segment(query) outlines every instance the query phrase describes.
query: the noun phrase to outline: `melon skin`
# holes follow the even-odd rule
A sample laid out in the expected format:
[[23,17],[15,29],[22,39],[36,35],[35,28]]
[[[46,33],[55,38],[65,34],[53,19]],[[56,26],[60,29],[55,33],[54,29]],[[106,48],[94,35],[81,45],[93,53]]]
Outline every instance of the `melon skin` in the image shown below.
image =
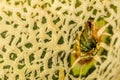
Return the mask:
[[[104,49],[102,50],[99,46],[100,43],[103,42],[107,42],[106,37],[108,36],[103,37],[103,35],[102,35],[99,37],[97,37],[97,35],[94,34],[97,34],[96,31],[97,31],[102,28],[107,22],[104,22],[106,21],[102,18],[101,18],[99,19],[97,20],[99,21],[93,22],[93,19],[91,22],[93,23],[91,23],[88,25],[87,26],[85,22],[85,24],[84,29],[79,37],[78,41],[79,43],[77,44],[76,42],[74,45],[73,52],[75,53],[71,53],[71,58],[70,56],[71,64],[72,66],[73,64],[77,59],[78,58],[84,58],[79,60],[78,60],[77,64],[73,67],[72,71],[71,71],[74,76],[80,76],[80,75],[84,77],[90,76],[88,75],[93,72],[96,68],[94,65],[95,65],[96,61],[94,58],[94,56],[98,56],[97,55],[101,56]],[[95,27],[95,31],[96,30],[94,33],[93,31],[93,28],[90,27]],[[107,51],[106,50],[105,55],[107,55]],[[84,51],[84,47],[88,49],[86,49]],[[87,44],[89,43],[92,45]],[[94,38],[94,35],[96,36]],[[89,19],[88,21],[90,22]],[[112,35],[112,30],[111,33]],[[81,39],[82,37],[82,41]],[[101,49],[102,51],[100,51]],[[91,42],[92,41],[94,42]]]
[[[119,80],[120,68],[120,63],[119,65],[120,60],[119,56],[120,56],[119,52],[120,44],[119,46],[120,40],[120,23],[120,13],[120,9],[119,0],[108,0],[110,1],[100,0],[95,1],[89,0],[0,0],[0,80],[103,80]],[[97,30],[97,36],[101,37],[101,41],[98,45],[97,44],[98,48],[92,51],[93,55],[86,56],[85,60],[82,56],[82,59],[74,56],[75,52],[74,53],[75,44],[79,44],[76,39],[79,35],[80,36],[85,29],[85,24],[89,19],[94,21]],[[87,61],[90,63],[80,64],[85,61]],[[80,51],[80,47],[77,47],[79,53]],[[82,62],[79,61],[82,60]]]

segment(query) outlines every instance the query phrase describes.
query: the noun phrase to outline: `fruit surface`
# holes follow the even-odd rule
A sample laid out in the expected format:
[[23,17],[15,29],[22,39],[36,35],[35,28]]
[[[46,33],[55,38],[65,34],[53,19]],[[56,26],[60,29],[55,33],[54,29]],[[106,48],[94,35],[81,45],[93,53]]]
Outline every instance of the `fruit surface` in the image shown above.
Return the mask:
[[119,80],[120,72],[120,0],[0,0],[0,80]]

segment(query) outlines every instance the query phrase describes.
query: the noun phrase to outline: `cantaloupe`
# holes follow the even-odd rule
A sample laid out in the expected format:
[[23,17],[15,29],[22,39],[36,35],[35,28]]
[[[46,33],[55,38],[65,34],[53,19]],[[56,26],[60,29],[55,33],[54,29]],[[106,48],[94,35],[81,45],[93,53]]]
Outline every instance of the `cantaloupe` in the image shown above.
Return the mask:
[[0,80],[120,80],[120,0],[0,0]]

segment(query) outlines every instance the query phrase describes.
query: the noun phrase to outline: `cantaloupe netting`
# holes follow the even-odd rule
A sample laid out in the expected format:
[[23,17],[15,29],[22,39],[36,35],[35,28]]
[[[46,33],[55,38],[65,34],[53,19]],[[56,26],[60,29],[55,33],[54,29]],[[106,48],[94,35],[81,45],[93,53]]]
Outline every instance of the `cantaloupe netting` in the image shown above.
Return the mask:
[[[0,0],[0,80],[119,80],[120,78],[120,0]],[[97,33],[100,34],[106,35],[111,37],[106,39],[106,42],[100,42],[100,45],[104,50],[101,55],[94,55],[95,64],[94,62],[95,69],[91,71],[91,73],[86,76],[78,75],[80,76],[75,76],[71,72],[72,68],[76,63],[74,65],[70,65],[70,55],[73,51],[73,44],[76,43],[76,36],[80,35],[84,28],[84,24],[89,18],[93,18],[95,23],[101,16],[104,19],[106,23]],[[110,32],[105,32],[108,27],[113,34],[108,33]],[[83,70],[81,69],[80,73]],[[79,67],[85,67],[84,66]]]

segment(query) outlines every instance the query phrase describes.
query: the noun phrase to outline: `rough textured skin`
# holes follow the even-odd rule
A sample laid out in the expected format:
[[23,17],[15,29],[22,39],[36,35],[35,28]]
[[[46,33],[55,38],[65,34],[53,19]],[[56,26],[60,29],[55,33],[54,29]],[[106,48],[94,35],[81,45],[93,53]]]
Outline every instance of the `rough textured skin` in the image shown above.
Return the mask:
[[[120,68],[120,30],[120,0],[0,0],[0,80],[59,80],[115,80],[119,80]],[[70,60],[70,55],[75,53],[73,44],[76,44],[79,46],[79,43],[77,43],[76,37],[81,35],[82,32],[85,28],[85,22],[92,18],[93,21],[98,29],[97,33],[96,31],[97,36],[101,36],[101,40],[102,40],[99,44],[99,48],[96,55],[92,58],[91,64],[89,66],[83,65],[79,65],[80,60],[85,60],[81,62],[87,61],[87,59],[83,57],[78,56],[76,60],[73,56],[73,60]],[[80,74],[76,76],[71,72],[73,69],[77,70],[76,74]],[[101,17],[106,23],[102,25],[104,22],[100,21]],[[77,47],[78,51],[79,53],[79,47]],[[95,67],[91,67],[91,65],[94,66]],[[77,68],[73,68],[77,66]]]

